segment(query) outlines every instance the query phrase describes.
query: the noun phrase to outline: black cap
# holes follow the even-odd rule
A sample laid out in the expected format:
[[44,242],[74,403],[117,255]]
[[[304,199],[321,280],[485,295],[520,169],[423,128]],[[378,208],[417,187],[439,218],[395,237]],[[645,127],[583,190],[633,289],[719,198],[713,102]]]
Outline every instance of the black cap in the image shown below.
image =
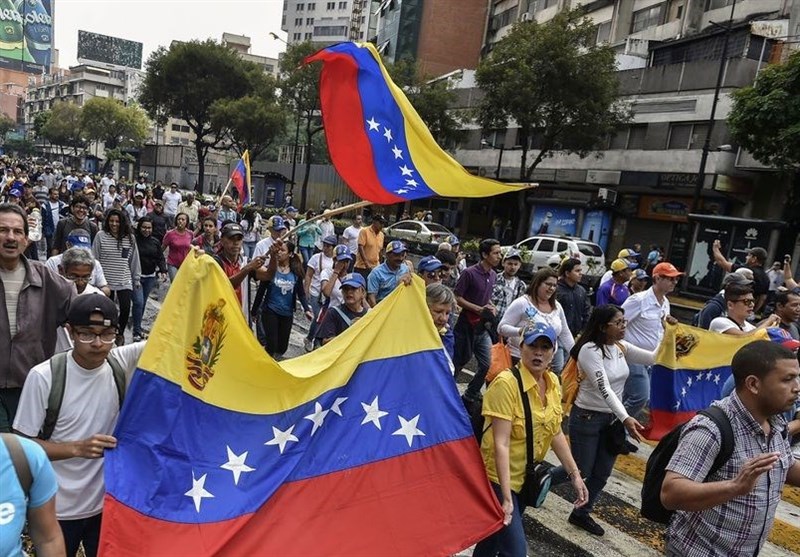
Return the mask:
[[[116,304],[109,298],[102,294],[93,293],[77,296],[71,301],[67,317],[67,323],[73,326],[93,326],[116,327],[118,322],[118,310]],[[103,316],[99,318],[96,314]]]
[[228,238],[236,236],[243,236],[244,232],[242,228],[239,224],[233,223],[229,223],[222,227],[221,236]]

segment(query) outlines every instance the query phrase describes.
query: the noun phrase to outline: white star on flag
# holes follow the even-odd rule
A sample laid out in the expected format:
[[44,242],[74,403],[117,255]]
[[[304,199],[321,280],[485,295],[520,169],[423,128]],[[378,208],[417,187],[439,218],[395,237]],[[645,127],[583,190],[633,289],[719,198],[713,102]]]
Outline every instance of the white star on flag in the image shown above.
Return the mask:
[[329,412],[331,410],[324,410],[319,402],[315,402],[315,412],[312,414],[303,417],[306,419],[312,421],[313,425],[311,435],[313,436],[317,429],[322,426],[325,417]]
[[711,382],[713,373],[709,371],[706,375],[706,380]]
[[692,386],[693,381],[691,377],[690,376],[687,380],[687,386],[690,387]]
[[412,176],[413,172],[413,170],[405,165],[403,165],[403,166],[399,168],[403,176]]
[[405,436],[409,446],[409,448],[412,444],[414,436],[425,436],[425,433],[417,428],[417,424],[420,416],[419,414],[410,420],[406,420],[402,416],[398,416],[401,426],[399,429],[392,433],[392,435],[398,435]]
[[680,401],[679,401],[675,403],[674,410],[679,410],[680,406]]
[[369,130],[367,131],[379,131],[379,123],[373,118],[368,119],[367,122],[368,126],[369,124]]
[[687,393],[687,391],[685,387],[681,389],[681,397],[685,397]]
[[402,188],[394,191],[396,192],[396,193],[401,195],[409,192],[409,190]]
[[299,442],[298,438],[292,434],[293,428],[296,426],[292,425],[286,431],[282,431],[273,426],[272,428],[274,437],[265,443],[265,445],[278,445],[281,455],[284,451],[285,447],[288,442]]
[[209,492],[203,487],[207,477],[207,474],[202,475],[199,479],[196,479],[192,470],[192,489],[183,494],[193,499],[196,512],[200,513],[201,502],[203,498],[214,498],[214,495]]
[[382,429],[380,421],[380,418],[388,415],[388,413],[379,409],[378,397],[377,395],[370,405],[362,402],[362,406],[365,412],[365,416],[362,421],[361,425],[371,422],[380,430]]
[[721,378],[719,374],[715,374],[714,379],[714,383],[717,384],[720,382]]
[[228,445],[227,447],[228,461],[220,466],[220,468],[231,471],[233,475],[235,485],[238,485],[241,473],[254,471],[255,469],[245,464],[248,453],[248,451],[246,451],[240,455],[236,455]]
[[414,179],[407,179],[406,181],[406,185],[408,186],[415,187],[419,185]]
[[330,411],[340,416],[343,416],[340,406],[349,398],[347,397],[337,397],[331,407]]
[[395,159],[403,159],[402,152],[401,148],[400,150],[395,144],[392,149]]
[[391,142],[393,139],[391,130],[389,128],[385,127],[384,137],[387,139],[387,142]]

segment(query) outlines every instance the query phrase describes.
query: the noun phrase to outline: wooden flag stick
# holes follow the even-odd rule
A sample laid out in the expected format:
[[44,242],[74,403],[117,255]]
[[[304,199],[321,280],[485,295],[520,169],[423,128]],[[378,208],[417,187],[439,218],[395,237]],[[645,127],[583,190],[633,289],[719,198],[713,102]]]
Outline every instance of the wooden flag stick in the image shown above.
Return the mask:
[[287,229],[279,238],[284,239],[295,231],[301,226],[311,222],[319,220],[325,217],[330,217],[362,208],[374,204],[369,201],[361,201],[333,209],[328,209],[313,217],[304,221],[291,229]]

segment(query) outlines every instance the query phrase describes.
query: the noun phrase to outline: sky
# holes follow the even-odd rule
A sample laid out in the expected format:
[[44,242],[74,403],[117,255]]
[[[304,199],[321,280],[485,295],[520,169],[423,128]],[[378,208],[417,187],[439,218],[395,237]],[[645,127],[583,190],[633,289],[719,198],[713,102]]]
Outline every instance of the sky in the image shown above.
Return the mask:
[[269,32],[274,32],[285,39],[285,34],[280,29],[283,0],[53,0],[55,16],[54,46],[59,50],[59,65],[64,68],[77,64],[77,39],[79,30],[90,31],[143,43],[143,66],[150,54],[160,46],[168,46],[172,40],[184,40],[212,38],[219,41],[224,31],[251,37],[251,54],[275,57],[285,49],[285,44],[270,37]]

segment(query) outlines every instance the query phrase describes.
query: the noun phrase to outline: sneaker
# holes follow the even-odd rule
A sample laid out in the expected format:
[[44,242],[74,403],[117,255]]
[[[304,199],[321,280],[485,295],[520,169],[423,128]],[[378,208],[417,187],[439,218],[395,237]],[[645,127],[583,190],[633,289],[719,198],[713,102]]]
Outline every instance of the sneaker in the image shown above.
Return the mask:
[[604,536],[604,530],[592,517],[587,514],[583,514],[577,515],[574,511],[569,515],[568,522],[571,524],[591,534],[598,536]]
[[310,352],[313,351],[313,341],[305,337],[304,342],[304,348],[306,352]]
[[138,342],[142,340],[142,335],[138,334],[134,334],[132,338],[133,342]]
[[636,453],[639,449],[639,447],[628,439],[626,439],[625,444],[625,448],[627,452],[623,452],[620,454],[627,454]]

